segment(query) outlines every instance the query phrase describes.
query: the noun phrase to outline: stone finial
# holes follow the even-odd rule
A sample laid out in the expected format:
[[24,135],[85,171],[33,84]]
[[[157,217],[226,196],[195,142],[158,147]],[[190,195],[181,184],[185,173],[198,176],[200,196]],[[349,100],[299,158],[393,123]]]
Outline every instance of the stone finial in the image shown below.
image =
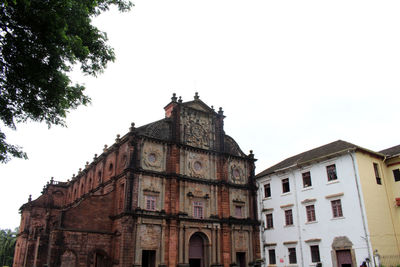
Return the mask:
[[79,175],[82,171],[82,168],[79,168],[78,173]]
[[87,160],[86,163],[85,168],[88,168],[89,166],[89,162]]
[[108,146],[109,145],[105,144],[103,150],[103,152],[106,152],[107,150]]
[[131,123],[130,132],[134,132],[135,130],[135,123],[133,122]]
[[28,202],[31,202],[32,200],[32,195],[30,194],[28,198]]
[[171,101],[174,102],[178,101],[177,100],[176,93],[173,93],[173,96],[171,97]]
[[116,137],[115,141],[118,142],[120,141],[120,134],[117,134]]
[[50,184],[53,184],[54,182],[54,177],[51,177],[50,182]]
[[198,100],[199,98],[198,92],[195,92],[194,100]]
[[250,158],[254,158],[253,150],[250,150],[249,156]]
[[93,160],[96,160],[98,155],[96,154],[94,154],[94,156]]
[[223,111],[222,107],[219,107],[218,115],[219,113],[219,115],[223,115],[224,111]]
[[215,106],[211,105],[211,108],[214,112],[214,107]]
[[182,97],[180,95],[179,98],[178,102],[181,103],[183,102]]

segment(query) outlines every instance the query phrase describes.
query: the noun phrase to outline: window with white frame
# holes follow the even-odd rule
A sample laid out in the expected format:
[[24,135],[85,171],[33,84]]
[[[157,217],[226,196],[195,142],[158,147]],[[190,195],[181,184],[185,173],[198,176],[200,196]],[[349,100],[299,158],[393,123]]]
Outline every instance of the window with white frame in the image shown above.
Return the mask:
[[199,201],[193,201],[193,217],[196,218],[200,219],[204,218],[203,209],[203,202]]
[[145,195],[145,208],[146,210],[150,210],[152,211],[156,210],[156,197],[154,196],[149,195]]

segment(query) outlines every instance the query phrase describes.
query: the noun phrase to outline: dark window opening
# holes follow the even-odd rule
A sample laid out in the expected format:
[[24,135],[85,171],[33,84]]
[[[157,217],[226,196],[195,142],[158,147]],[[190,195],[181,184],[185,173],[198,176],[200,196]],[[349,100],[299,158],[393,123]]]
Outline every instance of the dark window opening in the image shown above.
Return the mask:
[[276,264],[276,260],[275,249],[270,249],[268,250],[269,258],[269,264]]
[[289,256],[289,263],[292,264],[296,264],[297,262],[296,252],[296,248],[288,248]]
[[282,192],[285,193],[290,192],[290,189],[289,180],[287,177],[286,179],[282,179]]
[[318,245],[312,245],[311,247],[310,245],[311,253],[312,262],[320,262],[320,258],[319,247]]
[[265,184],[264,187],[264,197],[266,198],[271,197],[271,190],[269,182],[268,184]]
[[316,221],[315,210],[315,206],[313,205],[308,205],[310,206],[306,206],[307,220],[308,222],[312,222]]
[[311,187],[312,185],[311,181],[311,177],[310,172],[306,172],[302,174],[303,182],[303,188]]
[[156,250],[143,250],[142,253],[142,267],[155,267]]
[[343,215],[341,201],[340,199],[336,200],[331,201],[333,216],[335,218],[339,217],[343,217]]
[[373,163],[373,166],[376,179],[377,184],[381,185],[382,183],[382,182],[379,172],[379,168],[377,163]]
[[266,228],[269,229],[273,228],[273,217],[272,213],[270,214],[266,214]]
[[244,252],[237,252],[236,255],[236,264],[240,267],[246,267],[246,253]]
[[287,226],[293,225],[293,218],[292,209],[288,209],[290,210],[285,210],[285,222]]
[[332,181],[337,180],[337,175],[336,168],[335,164],[331,164],[333,165],[330,165],[326,167],[327,171],[328,181]]
[[400,170],[399,169],[395,169],[394,171],[393,169],[394,181],[396,182],[400,181]]

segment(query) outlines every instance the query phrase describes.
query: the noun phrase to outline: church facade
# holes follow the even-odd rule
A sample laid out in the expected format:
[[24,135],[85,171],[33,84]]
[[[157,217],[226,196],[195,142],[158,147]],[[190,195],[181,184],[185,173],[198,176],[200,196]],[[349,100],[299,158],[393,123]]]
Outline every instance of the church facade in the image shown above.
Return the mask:
[[196,93],[193,101],[184,102],[174,95],[165,109],[165,118],[137,128],[133,124],[128,133],[122,137],[117,136],[116,142],[105,150],[68,182],[50,181],[43,190],[42,195],[35,200],[30,200],[21,207],[21,223],[15,251],[14,266],[48,266],[139,267],[178,266],[182,267],[233,266],[258,266],[260,258],[259,225],[257,213],[254,154],[244,154],[235,141],[224,132],[224,116],[221,107],[218,112],[205,104]]

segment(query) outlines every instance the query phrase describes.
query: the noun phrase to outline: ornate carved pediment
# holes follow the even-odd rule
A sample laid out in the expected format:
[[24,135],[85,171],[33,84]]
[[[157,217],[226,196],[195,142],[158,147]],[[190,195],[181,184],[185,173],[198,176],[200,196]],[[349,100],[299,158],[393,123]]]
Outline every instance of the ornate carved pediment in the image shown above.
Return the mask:
[[188,145],[205,149],[213,148],[214,141],[212,119],[207,116],[207,115],[192,109],[184,109],[181,114],[181,118],[182,136],[182,141]]

